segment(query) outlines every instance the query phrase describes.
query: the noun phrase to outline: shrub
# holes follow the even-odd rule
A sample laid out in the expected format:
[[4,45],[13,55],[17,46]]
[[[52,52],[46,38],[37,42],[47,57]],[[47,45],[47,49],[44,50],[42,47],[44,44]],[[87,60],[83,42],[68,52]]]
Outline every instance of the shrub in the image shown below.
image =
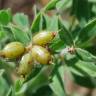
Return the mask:
[[[71,75],[72,79],[76,84],[89,88],[95,88],[96,86],[95,80],[96,76],[96,54],[95,50],[96,28],[96,1],[94,0],[51,0],[45,7],[40,10],[35,9],[34,20],[33,19],[31,26],[28,18],[26,14],[21,13],[17,13],[14,15],[12,15],[10,9],[2,10],[0,10],[0,50],[1,48],[0,55],[0,83],[2,87],[0,87],[0,96],[54,96],[67,96],[65,85],[66,82],[64,78],[65,77],[65,73],[67,72]],[[22,50],[13,45],[8,50],[12,51],[15,55],[19,52],[21,52],[18,56],[11,58],[2,55],[2,51],[5,46],[5,49],[7,44],[11,44],[11,42],[20,42],[20,44],[23,44],[25,48],[22,49]],[[47,14],[53,10],[54,10],[54,12],[50,14],[53,16],[51,16]],[[16,78],[12,78],[13,74]],[[14,47],[16,47],[15,51],[14,52]],[[3,91],[1,91],[1,88],[3,88]],[[64,16],[66,17],[67,14],[67,20]],[[6,48],[6,53],[8,52]],[[45,32],[44,34],[40,33]],[[47,35],[43,35],[46,33]]]

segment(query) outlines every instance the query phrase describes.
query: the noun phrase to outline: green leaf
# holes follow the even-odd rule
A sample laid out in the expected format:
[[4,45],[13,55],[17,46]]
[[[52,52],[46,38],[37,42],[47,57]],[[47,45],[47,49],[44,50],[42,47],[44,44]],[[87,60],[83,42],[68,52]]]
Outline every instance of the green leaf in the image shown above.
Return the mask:
[[19,91],[19,90],[21,87],[23,83],[23,82],[22,78],[21,81],[19,78],[17,81],[16,79],[15,86],[15,90],[16,92]]
[[96,0],[88,0],[89,2],[96,3]]
[[65,42],[63,41],[57,36],[51,43],[49,46],[49,47],[52,51],[53,52],[60,52],[61,50],[61,49],[65,48]]
[[40,71],[42,67],[36,68],[38,67],[34,68],[34,71],[33,69],[29,75],[28,73],[28,77],[27,75],[24,81],[25,82],[29,81],[31,79],[37,75]]
[[95,3],[92,7],[92,12],[96,14],[96,5]]
[[0,58],[0,68],[2,68],[9,71],[9,70],[12,71],[16,66],[15,67],[15,63],[11,62],[8,62],[4,59]]
[[[39,96],[53,96],[52,93],[53,93],[49,86],[44,86],[40,88],[38,90],[32,94],[32,96],[38,96],[39,93]],[[28,93],[26,94],[29,96]]]
[[73,4],[72,9],[72,13],[80,20],[83,18],[87,20],[89,19],[90,15],[90,6],[88,0],[73,0],[73,2],[72,6]]
[[55,8],[56,8],[56,3],[60,0],[52,0],[42,9],[45,11],[51,10]]
[[90,77],[85,77],[79,76],[75,74],[72,74],[74,79],[74,82],[79,85],[86,88],[90,88],[91,89],[96,88],[96,84],[95,81],[96,83],[96,78]]
[[2,26],[0,28],[0,49],[2,49],[5,45],[5,44],[9,42],[14,41],[13,35],[12,34],[9,28]]
[[29,23],[28,16],[23,13],[18,13],[14,15],[13,18],[13,23],[17,25],[15,26],[21,27],[19,28],[24,28],[24,30],[28,29],[29,27]]
[[96,77],[96,67],[95,63],[91,62],[88,62],[82,61],[78,59],[78,60],[73,59],[67,62],[67,63],[69,67],[72,72],[73,73],[79,76],[86,77]]
[[0,96],[5,96],[6,92],[8,91],[8,87],[9,87],[5,79],[1,76],[0,77]]
[[56,8],[58,11],[65,10],[68,8],[70,8],[72,4],[72,0],[61,0],[56,4]]
[[85,72],[85,78],[87,76],[96,77],[96,65],[95,64],[91,62],[89,63],[90,62],[78,61],[77,65],[76,63],[77,68],[78,68]]
[[[38,31],[43,30],[44,26],[45,26],[43,17],[42,13],[38,13],[38,14],[34,19],[31,26],[31,30],[34,34],[34,32],[40,32]],[[44,25],[43,26],[43,24],[44,24]]]
[[80,85],[88,88],[92,88],[96,87],[95,80],[96,82],[95,78],[96,80],[96,67],[95,63],[91,62],[88,62],[82,61],[76,58],[72,59],[69,61],[67,63],[69,70],[72,72],[73,76],[75,82]]
[[[78,34],[79,34],[78,37],[78,38],[77,42],[76,42],[78,46],[82,47],[91,46],[93,45],[92,41],[96,36],[96,30],[95,32],[96,28],[96,18],[92,20],[91,20],[80,30]],[[82,38],[81,39],[81,37],[82,37]]]
[[94,62],[95,64],[96,60],[96,57],[94,56],[89,52],[85,50],[78,48],[76,48],[76,53],[79,58],[84,61],[89,62]]
[[4,69],[0,69],[0,76],[2,76],[5,70]]
[[51,67],[51,65],[49,66],[44,66],[38,74],[33,78],[27,82],[24,83],[18,92],[16,92],[16,95],[20,95],[25,93],[26,92],[32,92],[30,93],[35,92],[37,92],[35,91],[43,86],[47,85],[49,82],[49,77],[52,72],[53,68],[53,64]]
[[11,14],[10,10],[0,10],[0,24],[5,25],[6,25],[10,22],[12,17]]
[[46,24],[46,29],[50,31],[54,31],[57,32],[58,30],[58,16],[54,16],[50,17],[48,15],[44,15],[45,20]]
[[30,41],[30,40],[27,33],[22,31],[22,30],[18,28],[13,26],[13,28],[11,25],[11,29],[14,37],[16,41],[20,41],[21,42],[25,45],[29,43]]
[[0,40],[2,40],[6,35],[7,34],[3,31],[5,30],[0,30]]
[[59,31],[60,29],[59,33],[60,39],[66,43],[64,44],[70,45],[72,45],[70,46],[74,45],[73,39],[71,34],[65,27],[63,23],[59,17],[58,21]]
[[54,71],[56,72],[52,79],[52,81],[49,86],[50,86],[50,87],[54,93],[55,94],[57,95],[55,96],[66,96],[64,88],[64,82],[63,84],[64,80],[64,66],[61,66],[57,68],[58,69]]
[[7,96],[12,96],[12,87],[10,87],[6,95]]
[[15,96],[15,92],[14,87],[11,86],[8,91],[6,95],[7,96]]

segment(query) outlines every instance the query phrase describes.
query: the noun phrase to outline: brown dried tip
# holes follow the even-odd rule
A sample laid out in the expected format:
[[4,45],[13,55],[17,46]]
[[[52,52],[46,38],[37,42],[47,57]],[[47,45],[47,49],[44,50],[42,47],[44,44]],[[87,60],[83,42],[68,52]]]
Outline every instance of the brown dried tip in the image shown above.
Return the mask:
[[57,34],[57,32],[52,32],[53,36],[55,37]]
[[68,53],[69,51],[72,55],[75,51],[75,48],[73,46],[70,48],[68,48]]

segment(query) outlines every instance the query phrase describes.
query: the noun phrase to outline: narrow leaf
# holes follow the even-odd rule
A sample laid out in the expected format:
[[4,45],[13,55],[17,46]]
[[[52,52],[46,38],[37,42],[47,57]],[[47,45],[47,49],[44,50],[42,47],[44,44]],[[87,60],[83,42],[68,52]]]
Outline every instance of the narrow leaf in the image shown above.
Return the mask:
[[58,30],[58,17],[56,16],[49,17],[48,15],[44,15],[45,20],[46,24],[46,29],[50,31],[54,31],[57,32]]
[[74,62],[74,58],[72,63],[72,59],[70,63],[66,62],[70,65],[69,68],[71,71],[73,73],[79,76],[86,77],[94,77],[95,79],[96,75],[96,67],[95,63],[91,62],[87,62],[79,60]]
[[56,3],[60,0],[52,0],[42,9],[45,11],[51,10],[55,8],[56,7]]
[[6,79],[1,76],[0,77],[0,96],[5,96],[7,91],[8,91],[9,86],[6,80]]
[[89,19],[90,15],[90,6],[88,0],[73,0],[73,2],[72,6],[73,4],[72,9],[72,13],[80,20],[83,18],[87,20]]
[[59,31],[60,29],[59,33],[59,37],[60,35],[61,40],[65,42],[65,44],[70,45],[74,45],[71,33],[66,29],[60,18],[58,20]]
[[89,2],[96,3],[96,0],[88,0]]
[[38,31],[43,30],[43,26],[44,20],[43,22],[43,17],[42,13],[38,13],[38,14],[34,19],[31,26],[31,30],[34,34],[34,32],[40,32]]
[[78,48],[76,48],[76,53],[79,58],[84,61],[89,62],[96,62],[96,57],[94,56],[89,52],[85,50]]
[[62,48],[63,49],[65,46],[65,42],[60,39],[61,38],[56,37],[51,43],[49,46],[50,49],[54,52],[60,52]]
[[56,3],[56,8],[58,11],[65,10],[68,8],[70,8],[72,4],[72,0],[60,0],[60,1]]
[[5,70],[4,69],[0,69],[0,76],[2,76]]
[[50,86],[50,87],[54,93],[55,94],[57,95],[55,96],[66,96],[66,94],[64,88],[64,82],[63,84],[64,80],[64,66],[60,66],[62,67],[58,67],[54,76],[53,77],[52,81],[49,86]]
[[[79,31],[78,40],[77,42],[76,42],[78,46],[87,46],[86,43],[87,41],[89,46],[91,41],[91,44],[93,44],[92,41],[96,36],[96,30],[95,32],[96,28],[96,18],[90,21]],[[82,37],[82,38],[81,39],[81,37]]]
[[33,78],[27,82],[24,83],[21,88],[17,93],[16,91],[16,95],[20,95],[25,93],[27,91],[28,92],[32,92],[30,93],[34,92],[39,88],[43,86],[48,84],[49,82],[49,77],[53,69],[53,66],[46,66],[42,68],[40,72],[36,75],[37,76]]

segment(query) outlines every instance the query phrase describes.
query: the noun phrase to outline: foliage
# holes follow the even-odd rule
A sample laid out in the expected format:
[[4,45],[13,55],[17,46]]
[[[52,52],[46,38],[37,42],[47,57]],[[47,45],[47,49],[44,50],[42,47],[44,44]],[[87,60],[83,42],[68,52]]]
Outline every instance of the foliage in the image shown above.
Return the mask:
[[[17,59],[9,60],[0,57],[0,96],[66,96],[67,94],[65,86],[64,76],[66,76],[64,74],[66,70],[67,69],[72,76],[74,82],[80,85],[88,88],[92,88],[96,87],[96,79],[95,81],[96,75],[96,52],[93,51],[93,49],[96,49],[95,38],[96,40],[96,0],[51,0],[45,7],[40,10],[39,11],[34,18],[31,25],[27,15],[23,13],[17,13],[14,15],[12,15],[10,10],[8,9],[4,9],[0,10],[0,49],[2,50],[3,47],[8,43],[14,41],[18,41],[22,43],[27,47],[30,43],[31,42],[32,44],[32,36],[33,36],[42,30],[47,30],[51,32],[56,32],[56,36],[48,45],[48,46],[53,57],[52,64],[48,65],[36,65],[30,74],[24,78],[19,77],[16,72],[16,67],[18,67],[18,64],[19,60]],[[56,11],[50,16],[49,17],[48,12],[52,12],[50,11],[52,10]],[[68,19],[67,21],[64,17],[67,13],[68,15]],[[16,81],[12,77],[13,73],[16,77]]]

